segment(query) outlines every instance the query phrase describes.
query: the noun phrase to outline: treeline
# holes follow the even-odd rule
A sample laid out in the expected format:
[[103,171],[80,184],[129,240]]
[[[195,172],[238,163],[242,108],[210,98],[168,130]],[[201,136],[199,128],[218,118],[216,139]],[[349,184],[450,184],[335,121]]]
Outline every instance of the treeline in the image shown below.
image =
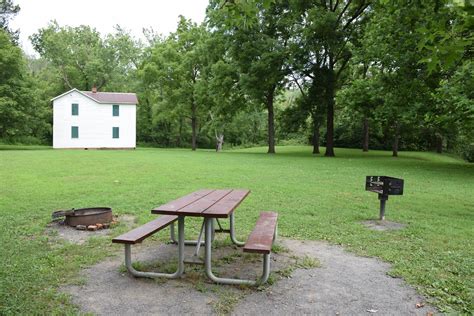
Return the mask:
[[53,21],[29,38],[40,58],[25,57],[16,44],[17,33],[8,28],[8,20],[20,10],[9,0],[0,0],[2,30],[0,34],[0,140],[11,142],[51,142],[51,108],[49,99],[73,87],[89,91],[94,84],[100,91],[136,92],[139,97],[137,124],[137,141],[153,146],[204,148],[221,148],[223,143],[230,146],[268,145],[268,153],[274,153],[276,143],[311,143],[315,154],[325,145],[325,156],[335,156],[334,147],[358,147],[364,149],[391,149],[395,157],[400,149],[459,152],[467,160],[474,161],[474,83],[472,7],[447,0],[430,1],[300,0],[210,1],[205,23],[198,25],[181,16],[176,31],[166,36],[158,34],[151,29],[144,29],[145,41],[138,40],[119,26],[110,34],[102,35],[89,26],[72,27],[59,25]]

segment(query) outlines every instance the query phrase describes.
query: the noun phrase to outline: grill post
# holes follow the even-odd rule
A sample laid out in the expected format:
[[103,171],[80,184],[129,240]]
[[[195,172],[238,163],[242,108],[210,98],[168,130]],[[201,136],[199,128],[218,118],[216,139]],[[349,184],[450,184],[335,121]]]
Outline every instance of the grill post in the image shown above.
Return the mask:
[[388,199],[388,195],[383,194],[379,194],[378,197],[380,201],[380,214],[379,219],[381,220],[385,220],[385,208],[386,202]]

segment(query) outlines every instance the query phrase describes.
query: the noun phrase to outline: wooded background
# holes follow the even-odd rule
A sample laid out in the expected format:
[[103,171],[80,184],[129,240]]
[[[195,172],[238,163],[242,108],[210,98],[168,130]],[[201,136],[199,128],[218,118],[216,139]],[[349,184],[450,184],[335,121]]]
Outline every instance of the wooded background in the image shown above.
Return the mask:
[[430,150],[455,152],[469,161],[474,161],[474,119],[473,8],[468,1],[435,0],[431,1],[301,0],[210,0],[205,22],[199,25],[181,16],[175,32],[164,36],[151,29],[143,29],[147,41],[138,40],[118,24],[112,34],[101,34],[89,26],[62,26],[53,20],[29,38],[40,57],[26,56],[18,45],[18,31],[9,28],[9,22],[21,9],[11,0],[0,0],[0,141],[5,143],[50,144],[52,139],[52,109],[50,99],[70,89],[89,90],[95,85],[101,91],[136,92],[140,103],[137,109],[137,140],[141,145],[167,147],[215,148],[224,142],[226,146],[268,145],[268,153],[275,153],[275,144],[313,144],[313,153],[318,154],[320,145],[325,146],[325,156],[335,156],[334,147],[359,147],[365,151],[371,149],[391,149],[395,156],[399,150]]

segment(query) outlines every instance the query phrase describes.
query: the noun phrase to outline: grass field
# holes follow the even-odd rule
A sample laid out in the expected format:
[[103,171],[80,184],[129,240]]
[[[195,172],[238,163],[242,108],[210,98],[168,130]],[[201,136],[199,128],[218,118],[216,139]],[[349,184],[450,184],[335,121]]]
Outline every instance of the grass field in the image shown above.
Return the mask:
[[[455,158],[429,153],[402,152],[398,158],[391,158],[389,152],[375,151],[363,153],[358,150],[338,149],[336,158],[312,156],[309,147],[278,147],[276,155],[267,155],[264,148],[257,148],[222,152],[163,149],[139,149],[135,151],[95,151],[34,149],[22,148],[3,146],[0,155],[0,314],[20,313],[25,314],[63,314],[77,312],[68,297],[58,292],[58,286],[66,282],[81,282],[77,275],[81,268],[98,261],[120,248],[110,243],[110,238],[94,238],[82,246],[59,241],[45,230],[53,210],[94,206],[111,206],[116,214],[131,214],[137,216],[137,223],[143,223],[155,217],[148,211],[155,206],[201,188],[249,188],[252,192],[236,212],[237,229],[242,239],[251,229],[260,210],[275,210],[280,213],[279,232],[281,236],[302,239],[326,240],[361,255],[375,256],[393,264],[392,275],[402,277],[422,293],[429,296],[441,311],[473,312],[474,228],[474,164],[467,164]],[[387,204],[387,220],[408,224],[404,230],[386,232],[368,230],[359,223],[364,220],[378,218],[378,202],[376,194],[364,191],[365,175],[388,175],[405,179],[405,195],[390,198]],[[114,229],[114,236],[125,229],[121,226]]]

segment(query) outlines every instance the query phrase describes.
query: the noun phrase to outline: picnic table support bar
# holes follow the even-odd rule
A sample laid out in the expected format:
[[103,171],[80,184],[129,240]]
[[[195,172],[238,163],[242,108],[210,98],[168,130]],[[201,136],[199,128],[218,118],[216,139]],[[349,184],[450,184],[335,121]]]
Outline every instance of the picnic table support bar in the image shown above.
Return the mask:
[[230,215],[230,220],[229,218],[230,224],[230,236],[231,240],[235,245],[240,246],[244,246],[245,244],[245,242],[238,241],[235,236],[235,225],[234,218],[234,214],[233,211]]
[[[245,242],[238,241],[235,236],[235,235],[234,213],[230,213],[230,236],[231,240],[235,245],[240,246],[244,246]],[[202,234],[204,227],[204,222],[199,235],[198,240],[186,240],[184,241],[185,245],[194,245],[192,246],[198,245],[198,242],[200,242],[200,245],[204,245],[204,241],[203,241],[199,238]],[[179,243],[176,239],[174,227],[174,223],[173,222],[170,226],[170,237],[171,241],[175,244]],[[212,239],[213,241],[215,239],[215,235],[214,222],[212,224],[213,226],[213,230]],[[220,223],[218,222],[219,227],[220,227],[219,231],[224,231],[226,230],[222,229]],[[198,252],[199,247],[196,247]]]
[[133,268],[132,264],[131,255],[131,244],[125,244],[125,264],[127,269],[129,273],[136,277],[140,277],[155,278],[159,277],[170,278],[177,278],[181,276],[184,272],[184,217],[179,215],[178,222],[178,270],[174,273],[167,273],[145,272],[139,271]]
[[200,247],[202,243],[203,231],[205,226],[205,222],[203,221],[200,232],[198,238],[195,252],[194,256],[198,256],[199,254]]
[[265,283],[268,279],[270,272],[270,254],[263,254],[263,273],[258,281],[239,279],[221,278],[214,275],[212,271],[212,263],[211,259],[212,245],[212,240],[211,240],[213,224],[212,223],[214,219],[210,218],[205,218],[205,265],[206,275],[213,281],[217,283],[223,284],[236,285],[252,285],[261,284]]
[[216,221],[219,227],[219,231],[223,231],[221,232],[225,231],[221,225],[218,218],[216,218]]
[[[170,238],[173,244],[178,244],[178,242],[176,239],[174,225],[174,223],[173,222],[170,226]],[[186,245],[197,245],[198,241],[196,240],[185,240],[184,243]],[[200,245],[204,245],[204,241],[201,241]]]

